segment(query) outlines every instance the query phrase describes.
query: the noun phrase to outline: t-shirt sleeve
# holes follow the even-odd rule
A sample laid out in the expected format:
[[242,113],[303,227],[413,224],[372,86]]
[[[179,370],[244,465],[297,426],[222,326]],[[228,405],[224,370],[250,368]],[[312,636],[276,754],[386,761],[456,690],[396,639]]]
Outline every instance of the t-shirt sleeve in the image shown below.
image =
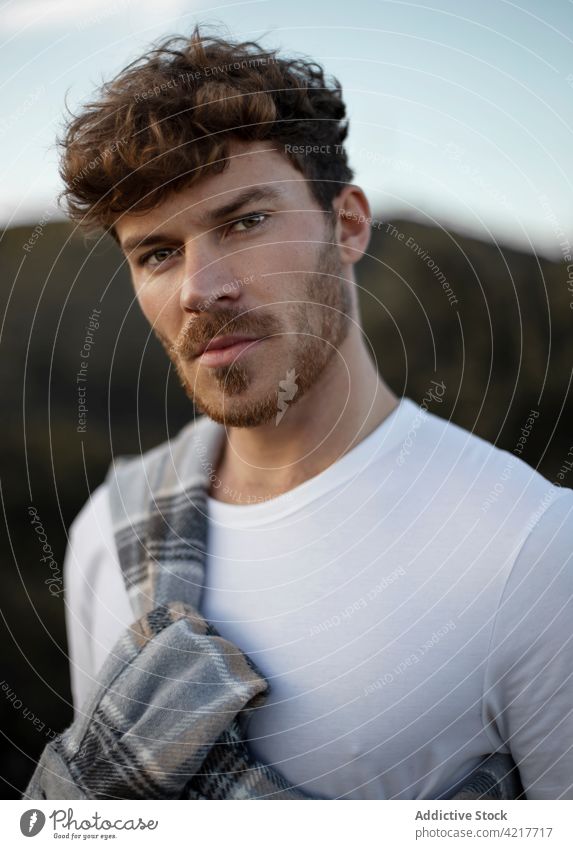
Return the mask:
[[510,751],[518,767],[526,797],[539,800],[573,799],[573,490],[564,490],[542,515],[526,538],[518,554],[502,595],[493,630],[491,649],[485,679],[483,710],[484,723],[494,738],[501,738]]
[[76,714],[87,697],[96,673],[97,659],[94,654],[94,636],[95,606],[98,601],[96,590],[107,560],[113,556],[114,542],[108,517],[107,492],[106,485],[102,484],[92,494],[70,527],[68,543],[64,560],[65,613],[70,669],[70,676],[74,710]]

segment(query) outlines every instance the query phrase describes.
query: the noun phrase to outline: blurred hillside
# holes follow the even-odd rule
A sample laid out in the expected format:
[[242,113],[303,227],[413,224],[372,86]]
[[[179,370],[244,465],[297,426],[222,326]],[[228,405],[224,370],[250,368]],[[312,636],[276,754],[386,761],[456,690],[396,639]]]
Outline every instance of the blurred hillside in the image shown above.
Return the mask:
[[[26,708],[57,732],[70,723],[71,709],[62,600],[46,591],[47,572],[27,510],[32,505],[38,511],[59,567],[63,562],[67,527],[104,476],[113,455],[142,452],[175,434],[193,414],[163,351],[140,312],[121,255],[111,240],[98,245],[77,235],[67,223],[45,224],[29,252],[23,249],[33,235],[33,226],[6,230],[0,240],[2,278],[4,430],[2,445],[2,500],[8,534],[2,554],[7,581],[1,598],[5,630],[0,677],[18,697],[11,701],[0,690],[1,759],[5,776],[4,798],[19,795],[47,738],[23,713]],[[514,450],[531,408],[540,412],[521,457],[553,481],[573,442],[573,403],[570,390],[573,358],[571,335],[573,315],[565,265],[407,220],[373,228],[369,255],[358,268],[363,325],[381,373],[395,392],[421,402],[433,379],[446,386],[443,403],[429,408],[505,449]],[[94,309],[102,311],[91,344],[86,383],[86,433],[78,433],[77,393],[86,329]]]

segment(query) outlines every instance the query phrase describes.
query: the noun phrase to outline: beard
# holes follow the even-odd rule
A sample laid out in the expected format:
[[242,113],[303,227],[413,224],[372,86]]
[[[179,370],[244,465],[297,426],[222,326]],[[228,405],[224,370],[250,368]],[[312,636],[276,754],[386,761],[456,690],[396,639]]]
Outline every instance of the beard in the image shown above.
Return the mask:
[[[255,427],[277,419],[277,425],[286,408],[280,399],[288,399],[289,406],[300,400],[318,381],[348,335],[351,323],[352,301],[342,271],[336,245],[328,243],[322,245],[317,257],[315,271],[303,275],[303,300],[285,304],[293,319],[285,327],[274,314],[264,313],[257,308],[239,312],[221,308],[204,319],[195,319],[186,325],[173,344],[154,328],[154,332],[173,364],[183,389],[198,411],[229,427]],[[186,366],[200,346],[205,345],[216,335],[233,335],[291,337],[294,343],[275,381],[275,387],[256,395],[249,390],[260,373],[264,359],[257,351],[251,365],[238,358],[228,365],[199,370],[192,385]],[[202,371],[209,373],[204,379],[211,384],[205,392],[199,384]],[[213,381],[218,387],[219,391],[213,399]]]

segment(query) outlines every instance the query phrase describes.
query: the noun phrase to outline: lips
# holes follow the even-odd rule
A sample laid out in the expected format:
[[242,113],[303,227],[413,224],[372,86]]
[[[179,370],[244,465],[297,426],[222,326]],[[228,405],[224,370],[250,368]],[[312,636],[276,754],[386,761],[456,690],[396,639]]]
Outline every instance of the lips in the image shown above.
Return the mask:
[[243,337],[235,336],[233,337],[221,337],[211,342],[203,351],[198,358],[200,365],[207,368],[228,366],[234,363],[240,357],[247,356],[253,353],[271,337]]
[[259,337],[252,337],[241,335],[228,335],[213,338],[212,340],[198,350],[196,356],[200,356],[207,351],[224,349],[240,343],[250,342],[254,341]]

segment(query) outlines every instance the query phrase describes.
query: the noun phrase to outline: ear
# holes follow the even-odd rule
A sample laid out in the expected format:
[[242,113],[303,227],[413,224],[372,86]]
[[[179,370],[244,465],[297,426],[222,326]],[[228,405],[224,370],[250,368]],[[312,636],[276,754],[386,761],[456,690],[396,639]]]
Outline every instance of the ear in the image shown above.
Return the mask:
[[338,244],[340,257],[343,263],[354,264],[359,261],[367,249],[370,240],[372,221],[371,213],[368,201],[362,189],[354,185],[346,185],[333,201],[333,217],[335,225],[335,240]]

